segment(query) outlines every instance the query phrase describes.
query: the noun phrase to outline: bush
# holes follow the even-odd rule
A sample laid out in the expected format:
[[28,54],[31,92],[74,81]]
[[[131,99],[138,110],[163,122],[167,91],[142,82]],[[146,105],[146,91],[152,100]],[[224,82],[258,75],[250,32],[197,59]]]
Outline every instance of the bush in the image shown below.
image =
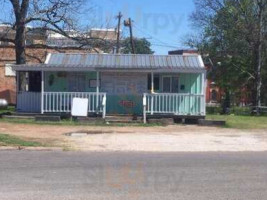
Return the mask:
[[222,112],[222,108],[220,107],[206,107],[206,113],[208,114],[212,114],[212,115],[216,114],[220,114]]
[[[228,114],[231,114],[245,116],[251,115],[251,111],[250,107],[231,107],[230,109],[230,113]],[[222,108],[220,107],[206,107],[206,113],[209,114],[214,115],[223,113],[222,112]]]

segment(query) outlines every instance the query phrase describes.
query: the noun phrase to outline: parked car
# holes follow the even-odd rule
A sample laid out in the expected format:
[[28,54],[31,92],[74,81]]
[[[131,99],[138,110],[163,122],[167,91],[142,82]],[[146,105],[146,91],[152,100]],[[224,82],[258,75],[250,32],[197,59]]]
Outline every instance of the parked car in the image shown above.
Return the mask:
[[7,108],[8,104],[8,102],[4,99],[0,99],[0,109],[2,109]]

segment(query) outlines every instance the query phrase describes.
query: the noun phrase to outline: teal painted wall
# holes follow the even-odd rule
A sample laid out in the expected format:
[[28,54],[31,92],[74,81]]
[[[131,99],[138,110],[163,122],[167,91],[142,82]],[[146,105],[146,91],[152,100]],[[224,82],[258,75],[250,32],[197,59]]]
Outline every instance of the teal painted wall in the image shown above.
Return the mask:
[[[160,75],[160,80],[161,80],[159,93],[163,92],[162,91],[162,77],[165,76],[172,76],[179,77],[179,93],[188,94],[197,94],[201,95],[202,93],[202,74],[189,74],[186,73],[182,74],[175,74],[177,75],[172,74],[168,74]],[[166,106],[171,110],[179,110],[179,112],[184,113],[189,113],[192,115],[196,115],[200,109],[201,105],[201,103],[200,99],[198,99],[187,97],[181,97],[181,101],[177,108],[173,106],[175,105],[174,100],[175,99],[169,99],[167,100],[170,104],[170,108],[165,104],[164,103],[164,98],[166,102],[166,98],[167,97],[162,97],[161,99],[157,99],[157,101],[154,100],[154,108],[160,108],[158,109],[166,108]]]
[[[178,77],[179,77],[180,93],[186,93],[197,94],[201,94],[202,92],[202,87],[201,74],[179,74]],[[181,90],[181,86],[184,85],[184,90]]]
[[[143,92],[139,94],[137,93],[132,94],[130,92],[127,94],[111,94],[107,93],[107,114],[134,114],[141,115],[143,111],[142,102]],[[155,92],[162,92],[162,76],[172,76],[179,77],[179,93],[202,94],[202,74],[160,74],[160,90]],[[69,85],[72,79],[68,78],[75,72],[70,73],[54,72],[45,72],[45,91],[52,92],[69,92]],[[193,114],[197,112],[201,106],[201,102],[196,100],[187,98],[183,98],[179,107],[180,111]],[[90,88],[89,82],[96,79],[96,72],[84,72],[85,76],[84,85],[85,83],[85,90],[80,92],[95,92],[97,88]],[[106,92],[104,88],[100,88],[100,92]],[[153,105],[155,106],[163,106],[165,105]],[[182,91],[182,86],[185,88]],[[100,74],[100,80],[101,78],[101,72]],[[145,84],[148,81],[144,81]],[[148,90],[147,93],[151,93]],[[171,100],[171,106],[173,103]],[[147,88],[147,85],[144,87]]]
[[142,115],[143,109],[143,104],[142,106],[143,100],[142,101],[143,97],[142,95],[107,95],[107,113],[116,115],[117,114],[121,114]]
[[[45,91],[52,92],[68,92],[69,90],[70,84],[73,84],[71,79],[70,78],[71,75],[75,74],[75,72],[45,72]],[[95,92],[96,90],[96,88],[90,88],[90,80],[96,80],[96,72],[84,72],[81,74],[85,75],[85,80],[84,82],[85,86],[85,90],[83,91],[76,91],[79,92]],[[82,73],[77,73],[80,74]]]
[[[202,75],[200,74],[181,74],[180,79],[180,86],[183,85],[185,86],[185,90],[183,91],[179,91],[182,93],[201,94],[202,94]],[[202,102],[198,101],[194,98],[193,98],[185,97],[182,102],[179,106],[179,107],[181,111],[186,113],[190,113],[193,115],[200,109],[201,103]]]

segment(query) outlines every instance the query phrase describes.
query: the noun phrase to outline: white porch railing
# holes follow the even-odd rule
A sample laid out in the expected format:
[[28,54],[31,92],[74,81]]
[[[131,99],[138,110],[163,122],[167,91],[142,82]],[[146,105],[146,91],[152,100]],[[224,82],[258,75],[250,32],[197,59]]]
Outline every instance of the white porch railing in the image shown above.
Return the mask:
[[205,114],[205,96],[203,95],[189,94],[182,94],[164,93],[161,93],[157,94],[144,94],[143,101],[144,110],[144,114],[151,114],[149,115],[158,114],[169,114],[185,116],[187,115],[204,116]]
[[103,113],[103,117],[105,115],[106,111],[106,93],[80,92],[44,92],[43,95],[43,108],[42,112],[52,113],[56,113],[67,112],[65,113],[71,112],[71,110],[72,102],[73,98],[86,98],[89,100],[88,111],[90,113]]

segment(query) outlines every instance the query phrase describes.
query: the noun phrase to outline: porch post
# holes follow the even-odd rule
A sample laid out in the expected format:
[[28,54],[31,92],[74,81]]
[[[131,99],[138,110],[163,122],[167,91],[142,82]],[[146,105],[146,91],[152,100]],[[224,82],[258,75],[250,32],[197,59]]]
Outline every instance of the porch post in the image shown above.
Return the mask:
[[147,107],[146,99],[146,97],[147,99],[146,94],[144,94],[143,99],[143,123],[146,124],[147,123],[146,114],[146,105]]
[[45,113],[44,112],[44,71],[41,71],[41,114]]
[[206,71],[202,73],[202,89],[203,101],[202,106],[204,106],[203,110],[202,110],[204,115],[206,115]]
[[151,72],[151,92],[153,95],[154,91],[154,74],[155,73]]
[[154,74],[155,73],[151,72],[151,95],[152,93],[151,98],[151,115],[155,114],[154,113],[154,95],[153,97],[154,89]]
[[99,81],[99,71],[97,71],[97,79],[96,94],[96,107],[97,113],[98,115],[99,105],[99,84],[100,86]]
[[20,89],[19,86],[19,73],[20,75],[19,71],[16,71],[16,111],[18,108],[18,103],[19,89]]

